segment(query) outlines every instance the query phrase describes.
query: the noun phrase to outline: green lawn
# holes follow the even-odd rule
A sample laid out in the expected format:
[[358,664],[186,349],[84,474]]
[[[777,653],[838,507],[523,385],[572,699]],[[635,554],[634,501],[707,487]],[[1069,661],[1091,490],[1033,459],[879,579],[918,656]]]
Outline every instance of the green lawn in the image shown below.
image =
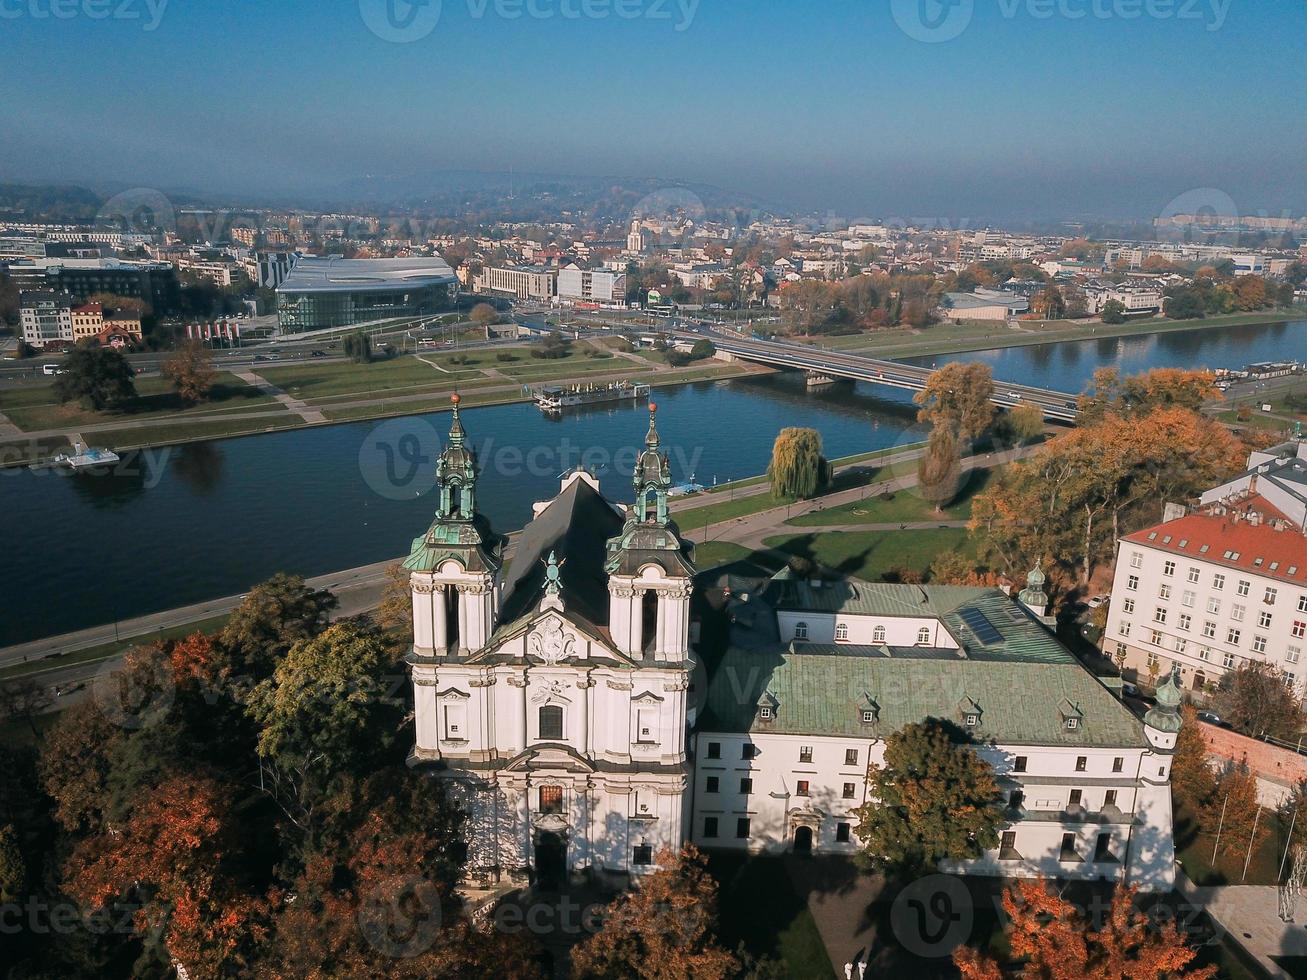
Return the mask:
[[1247,854],[1247,840],[1239,846],[1227,847],[1228,837],[1222,839],[1222,849],[1213,861],[1214,835],[1200,833],[1194,816],[1186,810],[1180,801],[1176,800],[1173,807],[1175,844],[1179,861],[1188,877],[1197,885],[1264,885],[1277,883],[1288,827],[1282,826],[1278,814],[1270,809],[1263,809],[1261,823],[1272,831],[1252,853],[1245,879],[1244,864]]
[[937,520],[964,520],[969,518],[973,499],[989,482],[992,470],[974,470],[967,474],[969,478],[955,501],[939,513],[912,488],[894,491],[886,500],[884,496],[870,496],[865,499],[798,516],[788,521],[791,526],[814,527],[849,524],[904,523],[916,523]]
[[282,415],[256,418],[244,418],[237,416],[223,420],[147,426],[131,428],[98,430],[89,436],[97,446],[119,449],[182,443],[196,440],[262,433],[266,431],[296,427],[304,424],[299,415],[283,411]]
[[695,545],[695,564],[698,570],[702,570],[748,558],[751,553],[749,549],[729,541],[711,541]]
[[137,400],[116,412],[96,412],[83,409],[75,404],[60,405],[51,385],[0,391],[0,410],[18,427],[28,431],[79,427],[122,419],[156,418],[221,413],[235,414],[278,407],[274,399],[227,372],[218,372],[209,398],[195,406],[184,405],[172,391],[170,382],[162,378],[141,378],[136,381]]
[[460,369],[443,372],[412,356],[400,356],[391,359],[362,364],[343,362],[323,364],[303,363],[278,367],[255,366],[255,373],[295,397],[307,400],[337,395],[379,392],[395,393],[401,389],[437,385],[451,385],[462,379],[483,377],[476,369]]
[[782,975],[793,980],[831,980],[834,972],[819,932],[805,901],[795,890],[781,860],[732,851],[708,851],[709,869],[719,882],[719,936],[724,946],[735,950],[741,943],[754,958],[779,961]]
[[832,570],[869,581],[878,581],[888,574],[902,570],[925,574],[934,559],[943,552],[955,549],[966,553],[971,546],[967,531],[962,528],[938,528],[922,530],[847,532],[836,531],[776,536],[764,540],[765,546],[790,554],[806,557]]
[[59,453],[68,451],[71,447],[67,439],[60,437],[42,437],[0,442],[0,468],[23,465],[48,459]]

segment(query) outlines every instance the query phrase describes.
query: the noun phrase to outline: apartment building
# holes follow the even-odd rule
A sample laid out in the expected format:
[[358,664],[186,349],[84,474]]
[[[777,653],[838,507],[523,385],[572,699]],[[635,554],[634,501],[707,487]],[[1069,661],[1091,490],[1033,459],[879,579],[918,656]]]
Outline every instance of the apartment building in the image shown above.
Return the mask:
[[31,291],[20,294],[20,326],[22,339],[31,346],[41,348],[51,343],[74,341],[72,313],[74,300],[68,293],[45,291]]
[[627,286],[626,273],[607,270],[587,270],[571,264],[559,271],[557,282],[557,296],[562,303],[594,303],[603,305],[624,304]]
[[534,300],[549,303],[558,295],[559,269],[531,266],[497,268],[487,267],[474,279],[474,288],[476,292],[510,295],[520,300]]

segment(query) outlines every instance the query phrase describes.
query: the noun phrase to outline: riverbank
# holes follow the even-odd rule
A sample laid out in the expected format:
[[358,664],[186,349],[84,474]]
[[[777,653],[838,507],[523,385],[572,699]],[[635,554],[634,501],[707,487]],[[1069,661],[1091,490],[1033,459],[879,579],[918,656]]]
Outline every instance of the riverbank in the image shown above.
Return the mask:
[[885,330],[870,334],[792,339],[827,348],[885,358],[920,357],[1046,344],[1170,333],[1179,331],[1276,324],[1307,319],[1307,309],[1293,308],[1262,313],[1248,313],[1189,320],[1154,318],[1110,325],[1093,320],[1017,321],[1014,327],[1000,321],[966,322],[960,325],[944,323],[919,330]]

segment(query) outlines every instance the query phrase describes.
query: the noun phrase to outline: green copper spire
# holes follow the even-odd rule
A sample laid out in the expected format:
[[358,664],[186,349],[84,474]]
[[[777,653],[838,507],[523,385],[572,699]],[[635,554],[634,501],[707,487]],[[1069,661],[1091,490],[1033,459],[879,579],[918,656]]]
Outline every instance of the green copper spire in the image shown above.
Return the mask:
[[1179,732],[1182,722],[1182,717],[1179,709],[1183,699],[1182,688],[1177,666],[1173,665],[1172,670],[1165,681],[1156,688],[1156,704],[1144,715],[1144,721],[1147,726],[1163,732]]

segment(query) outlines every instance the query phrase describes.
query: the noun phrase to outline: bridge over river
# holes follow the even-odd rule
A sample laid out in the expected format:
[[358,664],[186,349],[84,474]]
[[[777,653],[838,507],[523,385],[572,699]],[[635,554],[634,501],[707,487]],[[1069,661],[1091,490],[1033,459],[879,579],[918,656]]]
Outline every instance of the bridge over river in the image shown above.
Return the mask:
[[[932,370],[925,367],[783,342],[736,338],[714,333],[711,340],[718,350],[733,357],[777,367],[804,369],[816,375],[860,381],[911,390],[922,390]],[[992,401],[1001,407],[1010,408],[1028,402],[1039,407],[1047,419],[1073,423],[1079,415],[1075,394],[1014,383],[996,381]],[[685,333],[685,339],[700,338],[699,334]]]

